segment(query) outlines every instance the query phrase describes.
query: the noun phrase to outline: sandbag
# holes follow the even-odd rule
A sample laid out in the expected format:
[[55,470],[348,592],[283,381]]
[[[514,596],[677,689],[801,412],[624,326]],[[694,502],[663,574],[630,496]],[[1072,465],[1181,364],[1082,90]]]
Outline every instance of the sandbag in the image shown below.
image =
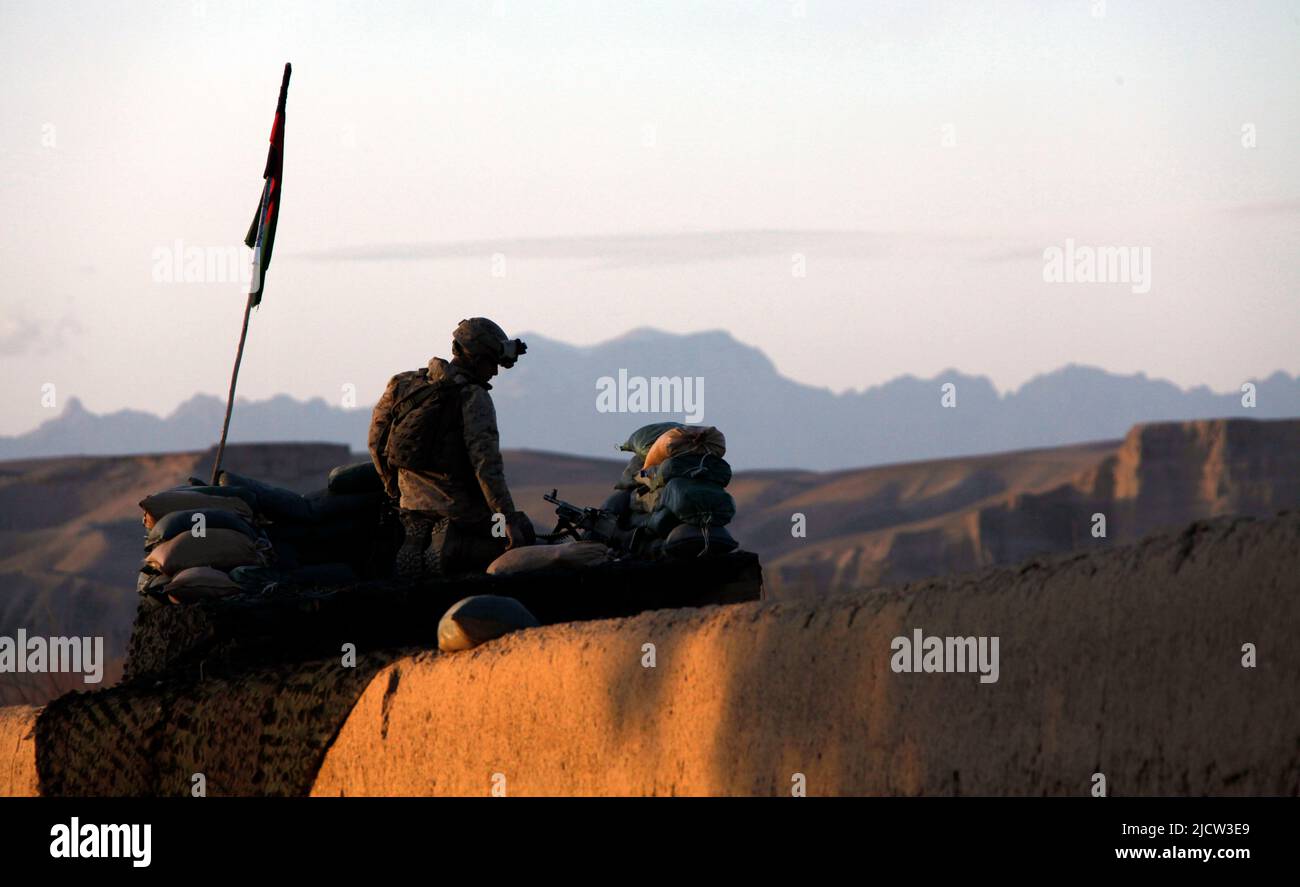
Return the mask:
[[222,471],[219,480],[221,486],[248,489],[256,495],[256,510],[272,520],[309,521],[313,519],[312,507],[305,497],[293,491],[275,486],[227,471]]
[[185,569],[176,574],[166,585],[165,593],[174,603],[189,603],[199,600],[236,594],[243,590],[226,572],[209,567],[199,566]]
[[651,489],[658,489],[674,478],[680,477],[712,483],[722,487],[727,486],[733,476],[730,465],[721,457],[708,453],[682,453],[669,457],[654,467],[641,471],[642,483]]
[[202,515],[207,529],[222,529],[237,530],[252,538],[256,538],[259,532],[250,524],[233,512],[224,510],[193,510],[187,509],[171,512],[157,520],[146,537],[146,548],[150,548],[183,532],[191,532],[196,525],[193,519],[195,515]]
[[493,595],[478,595],[465,598],[453,605],[440,619],[437,630],[439,649],[445,653],[466,650],[514,631],[539,626],[539,621],[521,604],[513,598]]
[[140,501],[139,505],[149,519],[146,524],[151,528],[162,518],[175,511],[230,511],[247,521],[253,520],[253,510],[243,498],[235,496],[225,496],[188,489],[176,489],[153,494]]
[[183,533],[155,547],[145,559],[146,567],[151,565],[159,571],[173,577],[181,571],[190,567],[205,566],[226,570],[245,565],[266,563],[270,545],[263,539],[253,540],[243,533],[235,530],[219,529],[209,529],[204,537],[196,537],[188,533]]
[[644,469],[650,469],[672,456],[684,453],[706,453],[721,457],[725,455],[726,449],[725,435],[716,428],[711,426],[681,426],[667,431],[657,439],[646,454]]
[[371,460],[336,467],[329,472],[327,487],[329,492],[339,494],[384,493],[384,488],[376,468]]
[[518,547],[505,552],[489,565],[486,572],[492,575],[509,575],[551,569],[580,569],[608,561],[611,556],[610,550],[600,542],[575,542],[550,545],[537,545]]
[[663,434],[672,429],[684,427],[681,423],[670,421],[645,425],[633,432],[626,441],[618,448],[623,451],[632,452],[644,458],[652,446]]
[[624,470],[620,479],[615,485],[615,490],[629,490],[635,488],[640,483],[638,476],[644,465],[644,456],[639,454],[633,454]]
[[698,480],[693,480],[679,477],[669,481],[659,492],[659,505],[670,510],[681,522],[695,526],[724,526],[735,516],[735,504],[730,494],[718,485]]
[[610,495],[602,504],[600,508],[604,511],[608,512],[616,516],[620,516],[630,509],[631,491],[627,490],[618,490]]
[[713,526],[702,529],[688,524],[681,524],[670,532],[663,545],[662,552],[673,557],[695,557],[705,554],[723,554],[731,552],[738,547],[738,543],[723,526]]
[[653,511],[644,525],[655,537],[665,539],[673,529],[682,524],[681,520],[670,510],[661,506]]

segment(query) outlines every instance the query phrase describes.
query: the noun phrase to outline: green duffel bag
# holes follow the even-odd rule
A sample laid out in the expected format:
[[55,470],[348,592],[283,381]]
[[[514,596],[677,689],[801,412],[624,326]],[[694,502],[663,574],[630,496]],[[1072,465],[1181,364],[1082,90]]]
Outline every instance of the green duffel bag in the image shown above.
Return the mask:
[[327,487],[328,491],[335,494],[349,494],[382,493],[384,488],[376,468],[370,460],[336,467],[329,472]]
[[732,468],[722,457],[705,453],[683,453],[669,458],[645,472],[641,481],[652,490],[661,488],[670,481],[678,477],[711,483],[725,488],[732,478]]
[[644,459],[649,450],[662,434],[675,428],[684,427],[682,423],[670,421],[645,425],[633,432],[626,442],[619,446],[620,450],[635,453]]
[[711,526],[724,526],[735,516],[735,504],[730,494],[720,486],[709,482],[678,477],[667,482],[659,493],[658,505],[669,510],[683,523],[698,527]]

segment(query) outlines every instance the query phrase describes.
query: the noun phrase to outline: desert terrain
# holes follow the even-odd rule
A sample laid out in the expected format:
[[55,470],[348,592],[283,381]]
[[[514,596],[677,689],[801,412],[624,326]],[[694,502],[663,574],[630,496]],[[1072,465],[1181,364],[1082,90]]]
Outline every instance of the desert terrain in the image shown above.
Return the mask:
[[[1223,515],[1265,516],[1300,505],[1300,420],[1224,420],[1136,425],[1123,440],[832,472],[786,470],[738,472],[729,488],[738,503],[732,534],[763,561],[766,594],[771,600],[835,594],[1020,561],[1032,555],[1128,542],[1199,519]],[[147,493],[208,474],[210,451],[137,456],[69,457],[0,463],[0,635],[20,628],[43,635],[104,635],[109,660],[108,681],[119,675],[137,599],[133,585],[143,549],[138,501]],[[553,487],[574,503],[599,505],[622,470],[623,462],[515,449],[504,454],[515,499],[540,528],[549,529],[555,516],[541,496]],[[363,458],[340,444],[232,445],[225,460],[229,469],[301,492],[322,488],[330,468]],[[56,676],[9,676],[0,686],[0,703],[40,703],[67,689]],[[1094,513],[1106,514],[1107,536],[1091,535]],[[804,515],[806,537],[793,534],[793,515]]]

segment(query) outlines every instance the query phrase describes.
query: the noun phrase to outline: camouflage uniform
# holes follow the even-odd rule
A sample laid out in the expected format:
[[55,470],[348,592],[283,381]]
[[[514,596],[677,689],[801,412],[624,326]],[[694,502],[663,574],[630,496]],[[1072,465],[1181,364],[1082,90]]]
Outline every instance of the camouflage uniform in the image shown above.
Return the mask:
[[395,375],[374,410],[369,441],[370,453],[390,497],[398,499],[405,539],[397,558],[397,574],[412,578],[481,571],[506,549],[506,539],[492,535],[494,514],[511,515],[516,510],[505,480],[495,410],[487,382],[477,379],[463,367],[435,356],[427,366],[428,383],[453,383],[459,394],[460,411],[459,432],[468,461],[460,460],[446,472],[389,467],[384,451],[383,432],[390,422],[393,406],[418,381],[418,370]]

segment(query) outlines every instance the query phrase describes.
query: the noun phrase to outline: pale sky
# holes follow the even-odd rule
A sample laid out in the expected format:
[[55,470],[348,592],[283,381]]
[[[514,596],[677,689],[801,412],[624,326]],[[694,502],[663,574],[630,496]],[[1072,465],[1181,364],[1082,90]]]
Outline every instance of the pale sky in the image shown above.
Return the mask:
[[[255,207],[282,64],[292,61],[283,210],[264,305],[253,319],[240,394],[338,397],[343,383],[371,402],[391,374],[445,352],[451,326],[470,314],[572,343],[596,343],[643,325],[683,332],[720,328],[765,351],[785,375],[840,391],[955,367],[1008,389],[1071,361],[1226,390],[1279,369],[1300,374],[1300,5],[1293,2],[753,2],[458,2],[428,3],[20,2],[0,1],[0,380],[0,435],[26,431],[48,418],[42,384],[99,412],[131,407],[164,414],[197,391],[224,395],[245,296],[239,282],[158,283],[158,257],[197,247],[216,255],[239,244]],[[1044,284],[1043,250],[1066,243],[1151,249],[1151,291],[1138,295],[1126,284]]]

